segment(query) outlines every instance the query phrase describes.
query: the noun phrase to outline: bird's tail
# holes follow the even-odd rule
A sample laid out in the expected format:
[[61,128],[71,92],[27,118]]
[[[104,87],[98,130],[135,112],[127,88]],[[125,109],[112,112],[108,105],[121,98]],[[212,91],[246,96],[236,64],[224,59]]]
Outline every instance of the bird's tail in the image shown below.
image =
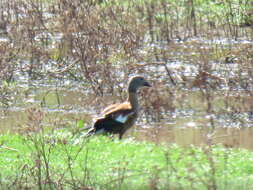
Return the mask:
[[92,127],[93,126],[87,126],[80,128],[73,134],[73,138],[82,138],[87,136],[91,136],[92,134],[92,129],[91,131]]
[[98,130],[94,128],[91,128],[86,134],[84,137],[88,137],[92,136],[96,134],[102,134],[106,132],[104,129],[100,129]]
[[96,134],[96,132],[94,128],[89,129],[88,132],[83,136],[86,138],[87,138],[95,134]]
[[87,139],[88,141],[88,137],[93,136],[91,135],[95,134],[95,132],[91,127],[87,133],[84,133],[84,132],[77,134],[79,135],[75,135],[73,142],[74,145],[79,144],[80,142],[84,142],[81,140]]
[[92,128],[92,126],[87,126],[80,128],[79,131],[87,130]]

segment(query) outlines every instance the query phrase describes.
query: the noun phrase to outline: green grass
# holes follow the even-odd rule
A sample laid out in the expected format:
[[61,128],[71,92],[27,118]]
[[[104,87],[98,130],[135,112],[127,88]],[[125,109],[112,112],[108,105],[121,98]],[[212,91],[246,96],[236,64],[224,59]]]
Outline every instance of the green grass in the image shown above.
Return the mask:
[[65,189],[79,189],[87,187],[94,189],[216,189],[248,189],[253,187],[253,153],[244,149],[230,149],[219,146],[193,147],[194,146],[182,147],[175,145],[157,145],[147,142],[139,142],[129,139],[125,139],[120,141],[101,136],[93,137],[87,141],[79,138],[80,142],[77,145],[75,142],[77,138],[71,138],[71,134],[66,132],[51,132],[51,134],[34,134],[27,136],[8,134],[4,134],[0,136],[0,141],[2,145],[0,149],[0,181],[1,189],[55,189],[58,187]]

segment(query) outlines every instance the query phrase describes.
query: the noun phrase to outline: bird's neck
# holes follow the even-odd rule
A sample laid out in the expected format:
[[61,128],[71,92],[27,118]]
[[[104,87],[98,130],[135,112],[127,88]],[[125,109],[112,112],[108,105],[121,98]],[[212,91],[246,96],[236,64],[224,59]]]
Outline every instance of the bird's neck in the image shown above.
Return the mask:
[[128,98],[128,102],[129,101],[131,105],[133,110],[136,111],[138,111],[139,107],[138,98],[137,97],[137,93],[135,92],[129,92]]

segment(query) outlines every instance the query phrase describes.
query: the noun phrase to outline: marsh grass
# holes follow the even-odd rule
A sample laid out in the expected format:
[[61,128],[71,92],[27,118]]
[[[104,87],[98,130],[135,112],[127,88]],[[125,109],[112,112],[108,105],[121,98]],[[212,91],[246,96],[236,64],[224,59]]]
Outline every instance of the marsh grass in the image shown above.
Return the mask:
[[156,145],[152,143],[144,142],[137,142],[131,139],[126,139],[122,141],[114,140],[108,137],[98,136],[88,139],[79,138],[79,143],[75,144],[71,134],[65,130],[60,131],[53,130],[38,134],[34,134],[28,137],[23,135],[4,134],[0,136],[1,146],[1,165],[1,178],[0,183],[2,189],[113,189],[232,189],[247,189],[252,186],[251,175],[253,171],[252,162],[252,153],[243,149],[229,149],[218,145],[197,147],[192,146],[182,147],[171,144]]

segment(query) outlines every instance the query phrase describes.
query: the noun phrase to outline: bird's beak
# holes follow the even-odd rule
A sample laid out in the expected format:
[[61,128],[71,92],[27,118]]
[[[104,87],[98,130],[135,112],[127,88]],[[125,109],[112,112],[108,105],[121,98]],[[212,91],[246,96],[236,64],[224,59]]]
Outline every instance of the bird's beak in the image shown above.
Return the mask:
[[147,80],[144,84],[144,86],[151,87],[150,83],[147,82]]

